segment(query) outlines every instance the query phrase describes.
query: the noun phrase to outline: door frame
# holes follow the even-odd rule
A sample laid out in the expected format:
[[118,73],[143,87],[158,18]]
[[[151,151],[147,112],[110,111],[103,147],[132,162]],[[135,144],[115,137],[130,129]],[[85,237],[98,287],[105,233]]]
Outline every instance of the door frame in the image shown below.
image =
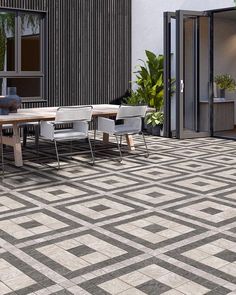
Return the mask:
[[[214,67],[214,59],[213,18],[213,13],[204,11],[197,11],[179,10],[175,12],[164,12],[164,54],[165,58],[164,71],[164,82],[165,86],[164,90],[165,96],[164,113],[165,111],[164,134],[165,137],[172,137],[174,135],[179,139],[213,136],[213,107]],[[196,116],[195,121],[195,131],[188,130],[184,130],[184,62],[185,64],[184,55],[184,18],[185,16],[196,17],[196,44],[197,48],[194,56],[195,62],[195,85],[197,86],[195,90],[195,112]],[[208,17],[209,21],[209,76],[209,132],[199,132],[199,126],[200,113],[199,106],[199,66],[198,68],[199,60],[199,17]],[[171,20],[172,18],[176,19],[176,98],[176,134],[173,134],[171,130],[171,44]]]

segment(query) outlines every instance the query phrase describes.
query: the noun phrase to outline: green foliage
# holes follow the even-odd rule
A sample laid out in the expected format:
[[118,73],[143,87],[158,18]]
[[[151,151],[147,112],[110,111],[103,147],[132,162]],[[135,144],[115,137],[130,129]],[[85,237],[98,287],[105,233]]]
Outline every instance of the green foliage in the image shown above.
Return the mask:
[[137,90],[132,92],[130,97],[127,101],[128,104],[136,105],[141,104],[145,104],[158,110],[162,110],[164,102],[164,55],[156,55],[150,51],[147,50],[145,51],[147,59],[146,62],[142,60],[142,65],[138,65],[138,70],[135,72],[136,76],[136,80],[135,82],[137,86]]
[[145,121],[148,125],[152,125],[154,127],[158,125],[163,126],[164,122],[164,113],[160,111],[156,112],[154,112],[148,113],[145,119]]
[[231,75],[227,74],[223,74],[221,75],[217,75],[215,78],[215,82],[218,88],[230,91],[235,91],[236,89],[236,83],[235,79],[233,79]]

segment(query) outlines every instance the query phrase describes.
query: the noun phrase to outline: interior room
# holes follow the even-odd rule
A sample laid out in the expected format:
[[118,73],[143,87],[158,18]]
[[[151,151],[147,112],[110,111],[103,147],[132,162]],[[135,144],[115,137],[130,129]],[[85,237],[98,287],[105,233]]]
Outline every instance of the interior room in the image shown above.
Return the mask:
[[[226,74],[231,76],[236,81],[236,11],[234,10],[215,13],[214,16],[214,78],[218,75]],[[223,137],[236,139],[236,90],[232,91],[226,90],[223,98],[219,88],[215,84],[214,95],[214,136],[218,136]]]

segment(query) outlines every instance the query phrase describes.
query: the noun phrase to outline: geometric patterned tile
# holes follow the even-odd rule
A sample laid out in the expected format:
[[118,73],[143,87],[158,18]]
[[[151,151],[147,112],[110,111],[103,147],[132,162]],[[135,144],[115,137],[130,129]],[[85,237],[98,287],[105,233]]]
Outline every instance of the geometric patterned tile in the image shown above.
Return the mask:
[[36,259],[40,259],[40,261],[66,278],[69,279],[80,276],[97,269],[117,263],[136,256],[142,254],[142,252],[133,248],[114,239],[94,231],[90,230],[68,236],[64,236],[56,239],[23,248],[22,250],[29,254]]
[[113,232],[130,240],[135,240],[135,242],[143,245],[151,249],[157,249],[177,242],[199,234],[204,232],[205,229],[196,225],[179,220],[160,213],[150,213],[139,216],[103,226],[110,231]]
[[32,292],[36,292],[42,289],[53,285],[55,283],[49,279],[43,274],[39,272],[29,265],[24,262],[13,255],[9,253],[0,254],[0,294],[13,294],[10,292],[15,292],[14,294],[28,294]]
[[15,196],[15,195],[8,193],[6,194],[4,194],[0,195],[0,212],[1,214],[6,213],[10,213],[17,212],[21,210],[28,209],[35,207],[35,205],[25,200]]
[[165,179],[169,179],[172,177],[181,176],[184,174],[182,173],[173,171],[169,171],[165,168],[167,167],[160,168],[155,166],[153,167],[150,166],[145,172],[142,167],[140,170],[140,168],[132,171],[130,171],[130,174],[140,177],[143,177],[149,179],[155,179],[156,181]]
[[116,175],[106,175],[102,177],[96,177],[92,179],[84,180],[80,180],[82,181],[80,182],[93,188],[94,187],[101,190],[108,191],[119,189],[123,189],[131,187],[134,187],[138,185],[145,184],[145,182],[143,181],[133,179],[126,176],[125,177]]
[[153,258],[134,264],[129,267],[127,267],[85,282],[80,284],[80,286],[91,294],[95,295],[98,294],[114,294],[131,295],[164,294],[166,295],[171,294],[175,295],[188,294],[210,294],[213,290],[213,294],[218,294],[219,290],[223,294],[228,294],[230,290],[204,278],[200,277],[196,275],[194,276],[187,271],[174,265],[157,258]]
[[81,187],[70,184],[71,185],[63,184],[59,184],[54,186],[49,185],[38,188],[36,187],[31,190],[23,190],[19,192],[23,194],[24,194],[38,201],[40,201],[46,204],[51,204],[55,203],[59,201],[66,201],[83,197],[85,197],[92,194],[93,192],[88,189],[83,188],[79,188]]
[[[236,188],[235,184],[236,142],[211,138],[187,140],[176,140],[149,136],[147,140],[150,153],[149,159],[145,158],[140,150],[124,153],[123,165],[117,163],[117,147],[98,144],[96,151],[97,166],[93,167],[84,162],[91,162],[89,154],[76,155],[73,159],[64,158],[60,172],[53,168],[57,165],[52,143],[40,143],[40,154],[39,161],[35,161],[35,147],[29,142],[29,148],[24,151],[25,165],[22,169],[6,164],[6,178],[0,185],[0,294],[23,295],[29,294],[33,295],[110,294],[133,295],[158,294],[173,295],[194,294],[221,295],[228,294],[235,295],[236,289],[235,245],[236,226],[235,217]],[[72,146],[75,151],[87,151],[87,142]],[[11,153],[5,157],[12,161],[12,151],[6,147],[4,154]],[[67,151],[69,146],[60,145],[60,150]],[[142,143],[137,136],[134,142]]]
[[223,279],[233,284],[236,284],[236,269],[235,265],[236,257],[236,238],[231,237],[223,234],[216,234],[216,235],[209,237],[187,245],[166,253],[165,254],[183,262],[190,264],[199,269],[209,273],[215,276]]
[[217,227],[220,227],[224,225],[230,224],[236,221],[236,205],[231,205],[233,204],[223,202],[219,200],[215,200],[207,198],[203,198],[201,199],[188,202],[166,209],[167,212],[171,212],[175,214],[189,219],[190,220],[195,220],[201,222],[202,224],[206,224]]
[[208,178],[205,175],[204,177],[200,176],[194,176],[190,178],[185,178],[184,180],[180,180],[171,182],[167,182],[167,184],[171,185],[171,186],[180,188],[181,189],[186,189],[191,188],[191,191],[194,191],[198,193],[212,193],[220,189],[226,189],[232,186],[228,183],[224,181],[219,179],[215,180]]
[[190,193],[187,194],[177,189],[170,189],[165,186],[167,185],[157,184],[148,184],[150,185],[145,185],[140,188],[125,190],[115,194],[126,199],[130,199],[137,202],[154,207],[160,206],[175,202],[182,201],[186,199],[188,200],[190,198],[194,196],[194,194]]
[[80,227],[80,225],[70,220],[44,209],[45,210],[35,211],[25,214],[19,214],[13,217],[5,217],[0,220],[0,233],[2,238],[9,242],[14,244],[37,238],[55,234],[55,233],[64,232],[71,229]]
[[117,218],[126,215],[135,213],[139,212],[144,209],[139,206],[112,198],[105,195],[101,197],[90,198],[89,200],[79,201],[67,203],[64,205],[57,206],[57,210],[58,209],[71,215],[89,222],[93,223],[105,221],[109,218]]

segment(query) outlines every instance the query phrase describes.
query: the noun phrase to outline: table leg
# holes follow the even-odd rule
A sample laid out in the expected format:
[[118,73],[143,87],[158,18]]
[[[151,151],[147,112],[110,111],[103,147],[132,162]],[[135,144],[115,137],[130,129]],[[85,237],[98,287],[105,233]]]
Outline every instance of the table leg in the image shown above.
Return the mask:
[[133,137],[132,135],[126,135],[126,139],[129,150],[134,151],[135,149]]
[[22,149],[20,136],[19,127],[17,124],[13,124],[13,136],[14,144],[13,146],[14,152],[15,166],[20,167],[24,166],[23,165]]
[[105,144],[109,144],[109,134],[107,133],[103,133],[103,143]]

